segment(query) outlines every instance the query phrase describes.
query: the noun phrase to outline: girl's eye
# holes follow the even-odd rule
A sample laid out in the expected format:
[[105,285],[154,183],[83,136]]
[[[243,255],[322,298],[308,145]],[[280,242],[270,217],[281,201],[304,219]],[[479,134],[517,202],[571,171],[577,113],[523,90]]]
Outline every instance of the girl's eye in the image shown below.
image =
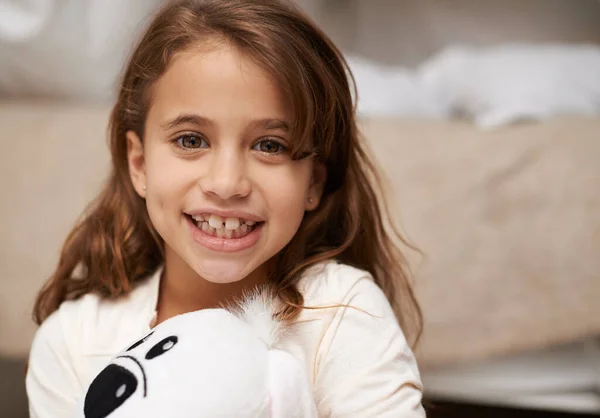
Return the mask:
[[279,142],[272,140],[266,139],[268,140],[262,140],[256,144],[253,148],[255,150],[260,151],[267,154],[278,154],[283,152],[287,150],[285,146]]
[[208,147],[206,140],[201,137],[197,135],[190,134],[186,134],[181,136],[176,139],[176,141],[181,148],[188,149],[195,149],[204,148]]

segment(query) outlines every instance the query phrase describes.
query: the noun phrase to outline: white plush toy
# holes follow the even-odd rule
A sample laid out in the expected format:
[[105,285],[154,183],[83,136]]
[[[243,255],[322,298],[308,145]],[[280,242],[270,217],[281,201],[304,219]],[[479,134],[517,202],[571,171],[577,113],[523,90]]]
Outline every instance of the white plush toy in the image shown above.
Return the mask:
[[258,417],[287,418],[317,418],[316,408],[303,364],[289,353],[275,347],[282,334],[282,325],[273,319],[271,306],[264,297],[254,297],[243,305],[239,312],[233,313],[225,309],[209,309],[176,316],[159,325],[145,337],[115,357],[91,384],[77,411],[77,418],[167,418]]

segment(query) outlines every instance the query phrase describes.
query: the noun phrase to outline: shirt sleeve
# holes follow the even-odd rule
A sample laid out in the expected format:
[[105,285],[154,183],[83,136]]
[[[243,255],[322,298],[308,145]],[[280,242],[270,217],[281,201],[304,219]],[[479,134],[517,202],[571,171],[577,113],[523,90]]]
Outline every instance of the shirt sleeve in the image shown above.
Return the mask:
[[422,402],[422,385],[415,358],[396,319],[389,302],[381,290],[368,276],[356,282],[342,303],[348,307],[340,307],[325,333],[318,353],[320,366],[315,381],[319,410],[322,416],[333,418],[365,417],[380,418],[417,418],[426,417]]
[[35,335],[30,354],[26,382],[26,387],[29,403],[30,418],[44,418],[67,417],[74,415],[77,398],[82,390],[74,370],[71,354],[65,339],[64,326],[61,322],[61,312],[57,311],[46,319]]

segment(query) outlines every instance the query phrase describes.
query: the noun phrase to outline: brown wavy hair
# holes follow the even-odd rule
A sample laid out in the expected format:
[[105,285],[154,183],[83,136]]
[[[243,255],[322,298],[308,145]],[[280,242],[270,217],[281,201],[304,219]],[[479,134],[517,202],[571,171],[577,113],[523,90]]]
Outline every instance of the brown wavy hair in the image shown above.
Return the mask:
[[153,84],[166,70],[175,55],[200,43],[215,40],[228,43],[253,60],[272,76],[290,102],[294,118],[291,135],[295,138],[292,153],[297,156],[308,147],[314,148],[316,158],[327,166],[327,178],[321,203],[317,209],[306,214],[296,235],[274,260],[272,285],[286,308],[280,313],[287,319],[293,319],[303,307],[303,298],[296,285],[306,268],[324,260],[333,259],[369,271],[388,298],[409,341],[416,342],[422,327],[421,313],[413,292],[406,261],[400,246],[412,248],[400,235],[390,216],[377,170],[358,131],[352,97],[354,85],[351,73],[341,53],[329,39],[309,18],[290,3],[272,0],[180,0],[170,2],[157,12],[133,53],[123,75],[117,100],[110,117],[109,135],[112,158],[112,170],[107,184],[66,239],[56,270],[37,296],[33,317],[39,324],[60,306],[63,301],[77,298],[89,292],[96,292],[106,298],[115,298],[130,292],[135,283],[151,275],[164,261],[163,242],[150,221],[143,199],[136,194],[130,179],[127,158],[126,132],[132,130],[143,138],[146,115],[151,101]]

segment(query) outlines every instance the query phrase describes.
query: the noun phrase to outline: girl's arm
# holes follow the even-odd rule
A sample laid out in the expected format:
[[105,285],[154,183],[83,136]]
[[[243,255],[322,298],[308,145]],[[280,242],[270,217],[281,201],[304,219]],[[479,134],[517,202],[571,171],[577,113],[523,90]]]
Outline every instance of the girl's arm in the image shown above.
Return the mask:
[[68,417],[73,415],[75,409],[77,397],[82,391],[74,369],[72,356],[65,338],[65,325],[61,321],[60,309],[46,319],[35,335],[30,355],[26,381],[26,386],[29,403],[30,418],[45,418]]
[[316,383],[317,397],[319,401],[319,410],[324,416],[340,418],[345,417],[401,418],[426,417],[421,403],[423,390],[415,358],[399,326],[389,303],[380,288],[369,278],[362,278],[354,285],[343,303],[352,307],[339,308],[331,324],[324,335],[319,355],[321,359]]

